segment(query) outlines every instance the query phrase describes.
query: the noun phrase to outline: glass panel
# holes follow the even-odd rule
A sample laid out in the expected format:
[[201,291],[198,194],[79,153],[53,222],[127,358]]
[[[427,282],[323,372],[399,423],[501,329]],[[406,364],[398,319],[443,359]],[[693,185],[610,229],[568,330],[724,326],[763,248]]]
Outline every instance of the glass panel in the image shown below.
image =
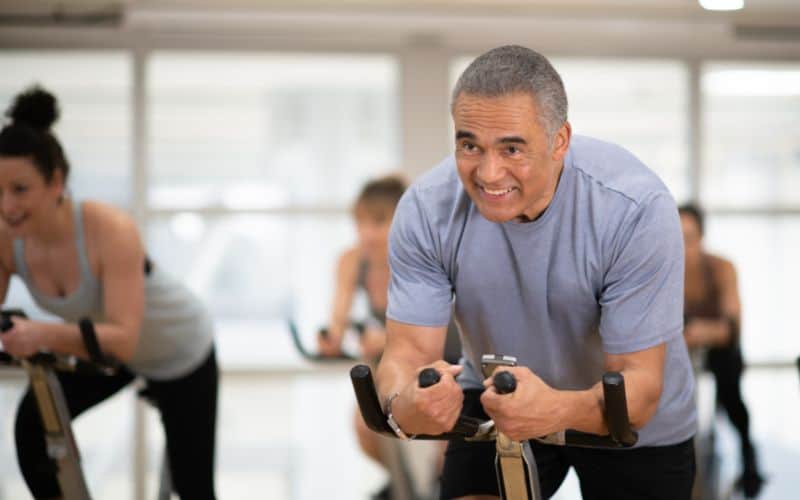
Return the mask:
[[703,69],[702,84],[704,117],[703,124],[704,157],[702,167],[702,198],[708,206],[755,207],[800,207],[800,64],[723,63],[706,65]]
[[[688,79],[686,66],[678,61],[567,58],[555,57],[550,60],[561,76],[565,86],[569,103],[569,120],[575,134],[587,135],[619,144],[632,152],[659,175],[679,202],[687,200],[689,195],[688,145],[687,141]],[[473,58],[458,58],[451,66],[452,85]]]
[[201,216],[191,211],[174,215],[154,217],[149,226],[149,250],[156,264],[182,280],[208,305],[216,322],[222,362],[273,366],[297,363],[299,358],[288,336],[287,320],[290,315],[296,319],[308,344],[312,344],[315,329],[327,321],[334,283],[335,264],[340,253],[356,239],[349,214],[315,215],[251,215]]
[[708,217],[705,241],[709,250],[731,260],[737,268],[743,316],[742,337],[744,352],[748,361],[787,361],[800,354],[800,338],[797,334],[794,310],[797,278],[800,274],[800,262],[797,258],[797,250],[800,246],[800,216],[716,216],[712,214]]
[[132,198],[131,147],[131,64],[129,55],[121,52],[92,52],[0,51],[0,80],[0,100],[3,110],[8,109],[14,97],[22,90],[37,82],[57,97],[62,115],[53,130],[62,145],[71,164],[69,184],[74,197],[104,200],[121,207],[130,207]]
[[397,167],[399,155],[396,137],[396,63],[389,56],[303,55],[266,55],[160,52],[153,55],[149,67],[151,158],[149,204],[154,207],[193,208],[216,205],[226,208],[266,208],[305,205],[348,205],[363,181]]
[[632,152],[659,175],[672,192],[676,199],[682,201],[689,198],[688,145],[687,141],[688,79],[686,67],[679,61],[647,61],[553,58],[553,64],[562,76],[568,95],[570,122],[573,127],[573,133],[587,135],[619,144]]

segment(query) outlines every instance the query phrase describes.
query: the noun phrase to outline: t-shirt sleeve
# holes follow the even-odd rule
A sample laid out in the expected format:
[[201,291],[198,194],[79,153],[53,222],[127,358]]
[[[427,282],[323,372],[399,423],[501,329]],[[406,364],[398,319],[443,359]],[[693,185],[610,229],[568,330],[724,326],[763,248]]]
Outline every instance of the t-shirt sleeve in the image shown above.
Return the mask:
[[453,289],[443,265],[441,246],[438,235],[433,229],[418,192],[413,186],[405,194],[396,208],[389,239],[389,260],[391,276],[388,294],[387,318],[400,322],[414,325],[436,327],[445,326],[449,323],[452,307]]
[[610,258],[599,300],[601,310],[600,331],[604,350],[612,355],[643,350],[667,341],[682,333],[684,261],[684,249],[679,217],[675,203],[667,193],[660,193],[635,208],[625,219],[614,237],[608,254]]

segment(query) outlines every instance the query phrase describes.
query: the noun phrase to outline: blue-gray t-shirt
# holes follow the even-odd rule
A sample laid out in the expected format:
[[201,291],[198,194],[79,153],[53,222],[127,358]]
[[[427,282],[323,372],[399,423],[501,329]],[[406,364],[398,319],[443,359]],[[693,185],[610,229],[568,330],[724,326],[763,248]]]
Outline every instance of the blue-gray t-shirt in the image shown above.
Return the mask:
[[682,332],[684,252],[679,218],[674,200],[659,178],[630,153],[618,146],[586,137],[573,136],[554,198],[544,213],[534,221],[497,223],[484,219],[463,189],[452,155],[407,189],[396,210],[390,236],[391,277],[387,317],[398,322],[423,326],[445,326],[454,312],[461,333],[465,368],[459,379],[463,387],[481,387],[480,357],[486,353],[512,355],[555,389],[585,390],[599,381],[604,370],[604,355],[634,352],[667,343],[663,388],[657,413],[640,432],[639,446],[668,445],[688,440],[696,431],[693,375]]

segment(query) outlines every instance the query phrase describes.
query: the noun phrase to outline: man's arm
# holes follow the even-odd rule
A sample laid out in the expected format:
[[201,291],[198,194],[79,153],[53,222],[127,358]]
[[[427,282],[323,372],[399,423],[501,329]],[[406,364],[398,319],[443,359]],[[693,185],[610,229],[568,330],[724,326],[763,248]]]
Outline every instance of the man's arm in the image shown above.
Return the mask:
[[[448,431],[454,426],[460,412],[463,400],[463,394],[454,377],[462,368],[441,361],[447,327],[423,327],[387,320],[387,344],[376,373],[378,392],[384,404],[395,394],[399,394],[392,402],[392,412],[397,423],[406,434],[437,434]],[[417,383],[417,375],[427,365],[436,368],[442,376],[440,382],[428,388],[420,389]]]
[[[666,351],[666,343],[637,352],[621,354],[605,354],[605,371],[620,371],[624,377],[629,417],[632,427],[640,430],[654,416],[657,410],[663,386],[664,367]],[[592,395],[584,399],[590,403],[593,411],[581,412],[579,407],[574,409],[568,408],[568,414],[565,421],[567,428],[599,434],[607,434],[608,430],[604,415],[604,407],[602,382],[599,382],[589,390]]]

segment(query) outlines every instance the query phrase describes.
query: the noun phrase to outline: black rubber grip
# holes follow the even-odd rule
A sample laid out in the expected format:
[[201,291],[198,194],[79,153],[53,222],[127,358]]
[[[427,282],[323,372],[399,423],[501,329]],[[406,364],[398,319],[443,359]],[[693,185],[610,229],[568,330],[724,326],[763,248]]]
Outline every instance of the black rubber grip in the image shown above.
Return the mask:
[[508,394],[514,392],[517,386],[517,382],[515,376],[511,372],[505,371],[499,371],[493,377],[493,384],[497,393],[500,394]]
[[[356,396],[360,412],[368,428],[376,432],[392,437],[397,437],[389,425],[378,397],[370,368],[366,365],[360,364],[353,367],[350,372],[350,377]],[[440,440],[461,439],[475,435],[478,431],[482,420],[466,416],[461,416],[451,432],[438,435],[416,435],[415,440]]]
[[10,318],[11,317],[4,314],[3,314],[1,318],[0,319],[0,333],[3,333],[9,330],[13,327],[13,324]]
[[367,365],[360,364],[353,367],[350,371],[350,376],[360,411],[363,418],[368,428],[379,433],[394,436],[394,433],[388,424],[378,397],[377,393],[370,369]]
[[627,407],[624,378],[620,372],[608,372],[603,375],[603,387],[605,406],[605,412],[610,435],[616,442],[625,447],[632,446],[638,441],[638,435],[631,429]]
[[419,387],[426,388],[436,384],[441,380],[441,376],[437,370],[429,367],[422,370],[419,374],[418,379]]
[[91,361],[98,364],[105,364],[106,362],[105,358],[100,348],[93,322],[88,318],[84,317],[79,319],[78,324],[83,342]]
[[23,318],[27,318],[27,315],[20,309],[8,309],[0,311],[0,333],[5,332],[9,330],[13,327],[13,323],[10,317],[15,316]]

